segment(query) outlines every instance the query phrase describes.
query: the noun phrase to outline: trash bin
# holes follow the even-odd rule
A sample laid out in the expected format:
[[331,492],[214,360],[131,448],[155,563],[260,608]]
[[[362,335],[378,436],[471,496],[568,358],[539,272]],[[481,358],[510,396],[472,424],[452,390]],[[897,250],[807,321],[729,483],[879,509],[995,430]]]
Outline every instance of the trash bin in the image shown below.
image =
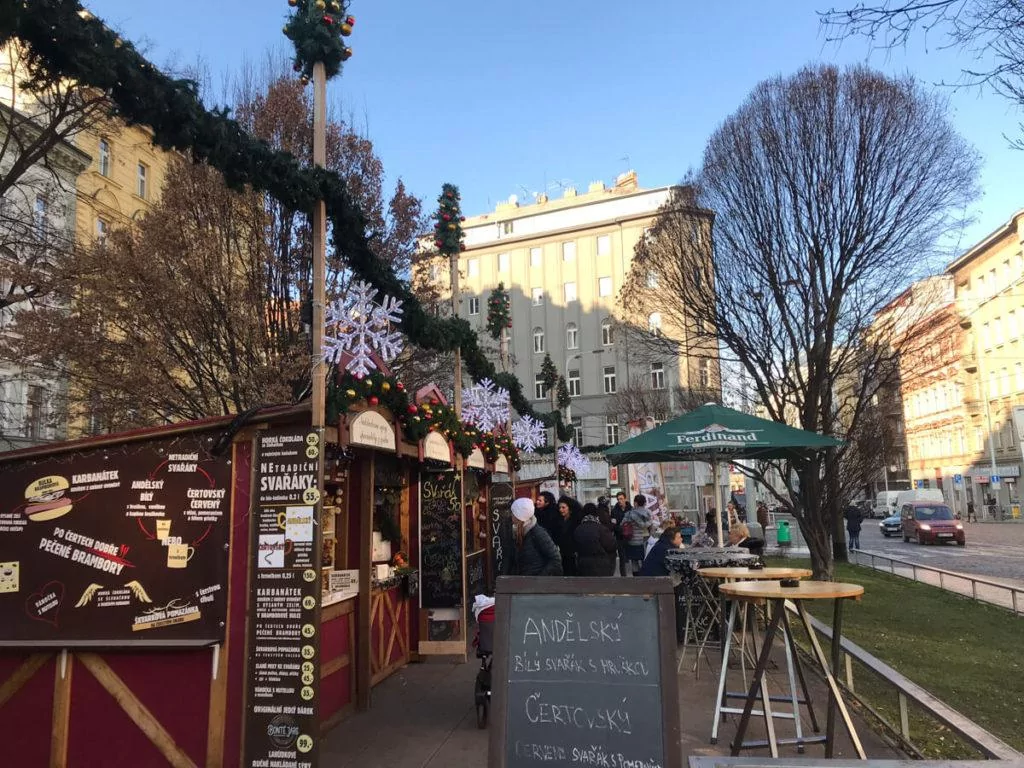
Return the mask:
[[780,548],[789,548],[792,544],[792,540],[789,521],[785,520],[782,520],[777,522],[777,543]]

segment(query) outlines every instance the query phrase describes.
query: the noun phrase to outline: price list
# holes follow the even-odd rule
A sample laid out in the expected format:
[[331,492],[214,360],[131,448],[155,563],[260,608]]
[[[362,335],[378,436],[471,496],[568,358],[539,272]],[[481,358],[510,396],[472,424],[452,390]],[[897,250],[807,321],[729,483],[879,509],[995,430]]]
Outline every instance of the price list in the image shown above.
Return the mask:
[[320,495],[316,464],[321,448],[317,433],[304,430],[272,431],[258,436],[254,472],[252,567],[253,582],[250,594],[249,665],[244,766],[248,768],[311,768],[316,765],[318,732],[317,700],[319,676],[320,531],[318,527]]

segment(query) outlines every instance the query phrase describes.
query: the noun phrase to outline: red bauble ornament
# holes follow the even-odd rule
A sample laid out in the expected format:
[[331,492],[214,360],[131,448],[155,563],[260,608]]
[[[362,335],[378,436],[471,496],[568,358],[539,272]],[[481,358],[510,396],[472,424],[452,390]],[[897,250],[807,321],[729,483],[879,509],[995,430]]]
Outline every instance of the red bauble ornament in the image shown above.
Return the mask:
[[409,405],[407,410],[409,414],[413,414],[417,413],[417,409],[418,410],[416,405],[412,404],[413,405]]
[[466,220],[465,216],[460,216],[460,221],[464,222]]
[[449,214],[445,213],[446,214],[442,214],[442,218],[445,222],[449,221],[451,217],[450,216]]
[[351,26],[353,26],[356,22],[355,18],[352,16],[347,16],[345,22],[347,24]]
[[323,23],[328,26],[332,25],[334,21],[333,17],[329,15],[324,15],[322,19]]
[[512,323],[513,322],[509,321],[506,327],[510,329],[512,328]]
[[443,245],[442,241],[440,240],[436,240],[435,242],[435,246],[439,248]]
[[437,405],[440,403],[439,402],[436,398],[432,398],[430,401],[430,404],[433,405]]
[[363,373],[359,373],[355,374],[356,381],[362,381],[364,377]]
[[464,251],[465,249],[465,245],[464,243],[460,243],[460,251]]
[[429,420],[433,417],[432,416],[429,412],[425,412],[424,414],[424,418],[428,420]]
[[373,396],[369,397],[368,401],[371,406],[376,406],[379,404],[379,400],[377,396]]
[[405,389],[404,384],[400,381],[396,383],[396,388],[400,391],[404,391]]

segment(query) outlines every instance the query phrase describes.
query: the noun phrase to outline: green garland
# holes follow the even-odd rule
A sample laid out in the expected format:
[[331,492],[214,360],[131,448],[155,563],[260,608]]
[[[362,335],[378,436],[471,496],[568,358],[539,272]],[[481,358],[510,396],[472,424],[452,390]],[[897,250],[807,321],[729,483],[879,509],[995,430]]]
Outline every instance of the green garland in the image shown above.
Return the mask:
[[558,378],[556,393],[556,405],[562,409],[568,408],[571,403],[571,399],[565,378],[559,375]]
[[456,255],[464,249],[462,222],[464,221],[460,206],[460,196],[457,186],[447,183],[442,186],[442,191],[438,198],[438,207],[434,215],[434,245],[442,255],[450,256]]
[[542,362],[541,373],[541,380],[545,387],[549,390],[555,387],[558,381],[559,377],[558,371],[553,362],[549,353],[546,353]]
[[348,11],[348,2],[344,0],[288,0],[288,4],[295,9],[282,31],[292,41],[295,51],[294,69],[307,79],[312,77],[313,65],[317,62],[324,62],[327,80],[340,73],[342,63],[352,56],[352,50],[345,45],[343,38],[351,35],[355,20],[352,16],[341,17]]
[[505,290],[503,281],[499,283],[492,292],[488,300],[487,329],[492,338],[496,340],[500,339],[503,331],[512,327],[509,293]]
[[343,253],[355,278],[365,280],[382,293],[403,301],[402,331],[417,346],[445,353],[461,347],[464,365],[475,382],[488,378],[509,391],[512,408],[560,431],[566,430],[558,412],[537,413],[522,392],[522,386],[513,374],[497,372],[465,318],[436,318],[423,307],[406,283],[397,277],[390,265],[378,259],[369,243],[365,216],[338,175],[321,168],[305,168],[293,157],[246,133],[224,110],[209,111],[202,106],[194,81],[169,78],[146,60],[130,43],[123,41],[98,19],[84,12],[78,0],[0,0],[0,44],[15,36],[27,43],[36,62],[48,71],[108,93],[120,117],[131,124],[150,126],[155,146],[185,152],[219,170],[229,186],[240,191],[248,187],[271,194],[289,210],[311,211],[318,200],[324,200],[331,227],[332,245],[337,253]]
[[359,379],[346,371],[339,374],[335,367],[329,377],[326,395],[326,418],[328,423],[334,423],[356,403],[365,402],[371,407],[381,406],[388,409],[401,426],[405,438],[414,443],[422,440],[432,431],[438,432],[453,444],[456,451],[466,459],[475,448],[480,448],[489,462],[493,463],[499,454],[507,456],[511,468],[520,469],[519,451],[504,433],[482,432],[473,425],[461,422],[452,407],[443,404],[435,399],[418,405],[412,402],[403,383],[392,376],[374,373]]

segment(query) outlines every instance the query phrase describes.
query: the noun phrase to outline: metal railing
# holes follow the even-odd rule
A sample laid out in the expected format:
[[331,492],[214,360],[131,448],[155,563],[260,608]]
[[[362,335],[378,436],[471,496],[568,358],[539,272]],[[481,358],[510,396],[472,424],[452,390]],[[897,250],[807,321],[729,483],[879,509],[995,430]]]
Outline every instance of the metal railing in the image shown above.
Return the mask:
[[[836,677],[839,685],[896,736],[907,750],[920,758],[921,754],[911,737],[910,703],[912,703],[932,720],[936,721],[947,728],[989,760],[1008,760],[1019,766],[1024,759],[1024,755],[974,722],[857,645],[846,638],[841,638],[843,672]],[[878,710],[877,703],[869,701],[857,693],[854,677],[854,661],[866,668],[877,678],[895,689],[900,723],[892,723]],[[831,628],[815,618],[810,616],[812,629],[831,643],[832,635]],[[796,607],[787,600],[786,609],[795,613]]]
[[1015,615],[1024,612],[1024,588],[985,578],[918,564],[889,556],[861,550],[854,550],[850,555],[851,562],[929,585],[958,594],[968,596],[975,600],[1011,610]]

